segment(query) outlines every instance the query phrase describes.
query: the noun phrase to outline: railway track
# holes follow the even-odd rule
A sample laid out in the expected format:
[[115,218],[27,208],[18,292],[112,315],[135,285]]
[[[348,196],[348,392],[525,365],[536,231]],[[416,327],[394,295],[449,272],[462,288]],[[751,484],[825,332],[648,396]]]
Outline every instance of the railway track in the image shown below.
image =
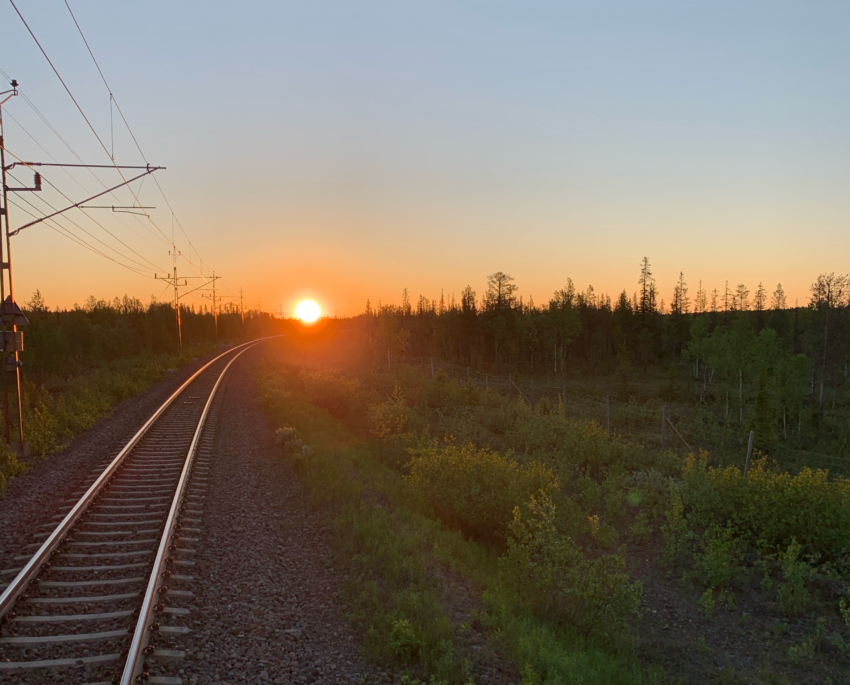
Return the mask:
[[110,685],[146,682],[155,685],[180,685],[179,662],[184,655],[180,639],[189,634],[195,545],[198,541],[221,385],[226,373],[239,356],[261,341],[256,341],[236,347],[210,361],[173,393],[117,455],[90,474],[74,497],[60,505],[52,522],[35,531],[26,554],[15,557],[16,567],[0,570],[0,683],[72,683]]

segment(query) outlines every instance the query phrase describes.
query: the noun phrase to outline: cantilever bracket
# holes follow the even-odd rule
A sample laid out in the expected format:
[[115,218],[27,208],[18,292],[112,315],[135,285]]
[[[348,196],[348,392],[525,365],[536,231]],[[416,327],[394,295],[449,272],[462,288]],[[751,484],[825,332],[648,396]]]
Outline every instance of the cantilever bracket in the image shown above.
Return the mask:
[[42,179],[40,173],[36,172],[34,174],[34,187],[12,187],[6,186],[5,189],[8,192],[26,192],[31,191],[33,192],[42,190]]

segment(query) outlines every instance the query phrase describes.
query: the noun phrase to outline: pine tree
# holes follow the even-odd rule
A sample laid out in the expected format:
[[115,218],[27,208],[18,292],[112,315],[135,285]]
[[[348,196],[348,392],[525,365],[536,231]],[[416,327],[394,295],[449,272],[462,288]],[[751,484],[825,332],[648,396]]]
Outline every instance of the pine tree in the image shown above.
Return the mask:
[[497,311],[498,312],[512,308],[515,304],[516,300],[515,294],[518,287],[513,282],[514,278],[500,271],[487,276],[487,284],[488,288],[484,298],[484,303],[485,309]]
[[718,289],[714,288],[711,293],[711,297],[710,312],[718,312],[718,304],[719,294]]

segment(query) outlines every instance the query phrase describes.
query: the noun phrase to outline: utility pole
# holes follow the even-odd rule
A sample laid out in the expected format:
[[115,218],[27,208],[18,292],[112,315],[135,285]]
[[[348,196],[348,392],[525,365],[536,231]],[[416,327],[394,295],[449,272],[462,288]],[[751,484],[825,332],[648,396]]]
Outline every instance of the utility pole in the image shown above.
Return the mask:
[[[18,324],[26,325],[27,321],[14,302],[11,253],[10,248],[10,224],[8,194],[10,190],[28,191],[41,189],[40,175],[36,172],[34,188],[10,189],[7,183],[7,170],[5,156],[5,143],[2,113],[2,104],[12,97],[17,95],[17,82],[14,78],[11,82],[12,88],[0,94],[8,94],[6,98],[0,102],[0,167],[2,171],[2,182],[3,202],[0,214],[4,221],[0,228],[0,299],[2,303],[3,354],[4,371],[14,371],[17,397],[19,456],[27,456],[27,451],[24,441],[23,426],[19,351],[23,350],[23,334],[18,332]],[[11,433],[9,403],[9,383],[5,372],[3,374],[5,439],[7,444],[11,444]],[[9,293],[7,302],[3,272],[7,272]],[[4,261],[2,240],[4,231],[6,252]]]
[[[7,165],[2,113],[2,106],[12,97],[18,95],[18,83],[14,78],[11,82],[12,89],[0,92],[0,97],[7,96],[0,101],[0,178],[2,182],[2,205],[0,209],[0,302],[0,322],[2,326],[2,365],[5,371],[14,371],[18,409],[18,453],[23,456],[28,455],[28,447],[23,439],[21,380],[20,372],[22,365],[18,354],[23,351],[23,332],[19,329],[29,323],[14,300],[10,238],[31,227],[59,216],[72,209],[85,207],[99,209],[110,209],[114,212],[131,211],[142,207],[91,206],[86,203],[108,194],[165,167],[119,165],[114,163],[106,165],[75,163],[69,164],[57,162],[26,162],[10,153],[17,160]],[[8,192],[36,192],[42,190],[42,178],[38,172],[34,172],[34,187],[8,187],[7,173],[17,165],[31,169],[44,166],[57,167],[131,169],[143,172],[127,180],[122,176],[122,182],[85,199],[19,226],[12,231],[10,224]],[[7,444],[11,444],[10,428],[9,391],[10,382],[5,373],[0,372],[3,378],[5,437]],[[5,259],[2,251],[5,236]],[[8,282],[8,297],[5,291]]]
[[178,287],[177,276],[177,258],[180,253],[176,249],[176,248],[173,244],[171,254],[173,261],[173,277],[174,297],[176,313],[177,327],[180,353],[182,353],[182,329]]
[[201,294],[203,295],[201,296],[212,300],[215,330],[215,334],[216,342],[218,339],[218,330],[217,326],[218,306],[217,302],[219,298],[216,295],[216,280],[221,277],[215,276],[215,271],[213,271],[212,282],[212,295]]
[[216,342],[218,338],[217,317],[216,294],[216,289],[215,284],[217,279],[213,270],[212,287],[212,294],[213,310],[214,318],[215,336]]
[[[177,273],[177,257],[181,254],[176,248],[173,244],[172,249],[169,253],[173,260],[173,277],[154,275],[155,279],[163,280],[172,285],[174,290],[174,302],[176,313],[176,320],[179,350],[182,354],[182,330],[178,287],[179,283]],[[182,285],[187,286],[188,282],[185,278]]]

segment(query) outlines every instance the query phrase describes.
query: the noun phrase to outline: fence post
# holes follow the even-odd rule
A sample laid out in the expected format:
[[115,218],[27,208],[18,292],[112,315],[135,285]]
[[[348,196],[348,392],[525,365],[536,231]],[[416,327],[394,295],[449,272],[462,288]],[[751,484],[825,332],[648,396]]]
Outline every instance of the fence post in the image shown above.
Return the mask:
[[746,477],[748,473],[753,447],[754,441],[754,430],[750,430],[748,445],[747,451],[743,474]]
[[661,442],[661,446],[662,450],[666,449],[667,420],[666,411],[666,404],[662,406],[662,421]]
[[431,358],[430,362],[431,370],[431,374],[433,380],[435,378],[434,363],[433,358]]
[[609,440],[611,435],[610,414],[610,398],[607,394],[605,398],[606,408],[606,428]]
[[567,418],[566,391],[567,389],[565,384],[562,387],[563,414],[565,419]]

